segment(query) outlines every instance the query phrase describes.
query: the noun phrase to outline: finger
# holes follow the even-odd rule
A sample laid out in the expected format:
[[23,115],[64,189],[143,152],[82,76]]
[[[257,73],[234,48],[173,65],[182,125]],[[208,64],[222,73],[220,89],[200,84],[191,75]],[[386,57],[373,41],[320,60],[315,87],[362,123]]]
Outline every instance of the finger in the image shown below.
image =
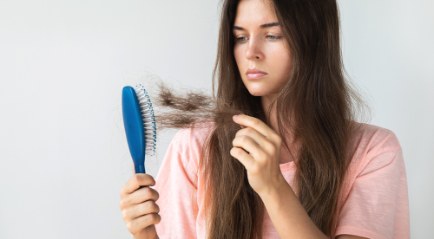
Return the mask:
[[[242,129],[246,128],[246,126],[240,124],[240,126]],[[238,115],[246,115],[244,113],[240,113]],[[236,116],[236,115],[233,115],[233,117]]]
[[131,194],[128,194],[123,197],[119,204],[119,207],[123,210],[124,210],[131,207],[131,206],[140,204],[147,201],[157,201],[159,198],[159,194],[156,190],[149,187],[145,187],[136,191]]
[[235,137],[232,143],[234,147],[236,147],[241,148],[245,150],[254,158],[255,158],[260,155],[261,148],[259,144],[254,140],[250,137],[246,135],[240,135],[242,136]]
[[128,230],[133,234],[136,234],[142,231],[142,230],[150,225],[154,224],[158,224],[161,220],[161,216],[158,214],[154,213],[150,213],[140,217],[128,223],[127,226]]
[[245,129],[242,129],[237,132],[235,136],[235,138],[243,136],[247,136],[251,138],[253,140],[262,148],[266,142],[269,142],[269,139],[268,139],[263,135],[254,129],[250,127],[246,127]]
[[159,207],[154,201],[150,200],[136,205],[122,211],[123,216],[124,220],[133,220],[139,217],[152,213],[157,213],[161,212]]
[[235,138],[244,137],[248,137],[256,143],[256,145],[250,145],[248,144],[244,145],[241,141],[237,142],[237,146],[241,147],[248,151],[256,160],[261,159],[265,159],[268,155],[272,155],[276,154],[276,149],[278,149],[278,145],[276,143],[265,137],[261,134],[252,128],[251,127],[247,127],[246,129],[239,130],[236,134]]
[[[246,126],[242,125],[240,125],[242,129],[247,128]],[[242,113],[240,114],[244,115],[246,114]]]
[[159,198],[159,194],[156,190],[149,187],[145,187],[140,189],[139,189],[132,194],[130,195],[132,196],[131,201],[132,204],[139,204],[145,201],[150,200],[157,201]]
[[153,177],[151,175],[142,173],[137,173],[139,174],[134,174],[127,182],[121,190],[120,193],[121,197],[131,193],[138,189],[141,185],[150,186],[151,186],[155,185],[155,181]]
[[254,166],[255,162],[254,158],[243,150],[242,148],[234,147],[230,150],[230,154],[239,161],[243,164],[247,171],[249,171]]
[[270,127],[260,120],[256,118],[247,115],[241,114],[239,115],[238,116],[236,120],[234,117],[234,122],[245,126],[251,127],[256,130],[263,135],[268,138],[272,138],[272,134],[273,136],[275,133]]

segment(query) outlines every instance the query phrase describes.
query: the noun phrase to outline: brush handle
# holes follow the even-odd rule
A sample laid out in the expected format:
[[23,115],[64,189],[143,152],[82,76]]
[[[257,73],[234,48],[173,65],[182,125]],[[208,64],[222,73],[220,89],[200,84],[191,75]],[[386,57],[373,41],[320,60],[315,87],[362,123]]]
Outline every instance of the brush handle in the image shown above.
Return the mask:
[[133,160],[134,162],[135,171],[136,175],[138,173],[146,173],[144,163],[143,164],[138,162],[141,162],[138,160]]
[[[140,164],[135,165],[137,164],[133,165],[135,166],[135,170],[136,174],[139,173],[146,173],[144,165]],[[144,185],[141,186],[137,189],[140,189],[144,187],[148,187]],[[136,162],[135,160],[134,162]]]

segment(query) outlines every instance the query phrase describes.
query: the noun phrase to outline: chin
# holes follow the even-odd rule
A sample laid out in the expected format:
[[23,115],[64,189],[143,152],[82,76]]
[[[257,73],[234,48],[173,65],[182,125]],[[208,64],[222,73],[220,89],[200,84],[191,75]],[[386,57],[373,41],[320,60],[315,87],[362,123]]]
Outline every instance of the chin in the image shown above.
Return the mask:
[[259,91],[249,90],[249,93],[254,96],[262,96],[267,95],[267,93],[262,91]]
[[250,82],[247,80],[245,81],[244,82],[246,87],[250,94],[254,96],[264,96],[269,94],[273,94],[273,89],[270,89],[268,85],[264,82]]

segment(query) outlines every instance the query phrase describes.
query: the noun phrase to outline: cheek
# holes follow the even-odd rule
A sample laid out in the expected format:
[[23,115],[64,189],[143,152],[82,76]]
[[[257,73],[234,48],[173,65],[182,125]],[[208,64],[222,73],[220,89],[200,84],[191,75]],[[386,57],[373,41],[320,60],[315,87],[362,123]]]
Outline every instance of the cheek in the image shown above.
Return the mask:
[[285,47],[285,49],[286,50],[282,51],[286,53],[282,56],[284,61],[285,61],[287,68],[292,68],[292,52]]
[[269,70],[273,72],[274,86],[278,88],[280,88],[284,86],[287,82],[292,69],[292,60],[290,55],[286,52],[281,49],[279,50],[281,51],[276,51],[274,55],[272,60],[269,65],[273,68]]
[[275,61],[276,71],[278,67],[279,76],[280,75],[283,77],[288,77],[291,71],[292,67],[292,58],[290,54],[287,50],[282,50],[277,54],[274,63]]
[[236,62],[238,65],[239,67],[243,59],[241,49],[239,47],[235,47],[234,50],[234,55]]

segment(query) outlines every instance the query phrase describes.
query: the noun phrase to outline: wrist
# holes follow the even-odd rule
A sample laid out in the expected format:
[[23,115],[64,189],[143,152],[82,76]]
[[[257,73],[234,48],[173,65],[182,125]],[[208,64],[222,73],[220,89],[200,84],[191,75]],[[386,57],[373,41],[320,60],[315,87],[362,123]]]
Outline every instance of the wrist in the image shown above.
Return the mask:
[[287,187],[291,187],[289,185],[281,174],[276,182],[277,183],[273,183],[273,187],[270,188],[267,193],[265,193],[261,195],[260,196],[264,203],[268,202],[273,203],[277,201],[280,194],[282,194],[284,190],[287,190]]
[[155,236],[151,238],[143,238],[143,235],[142,237],[138,236],[133,236],[134,239],[159,239],[159,238],[158,234],[155,234]]

